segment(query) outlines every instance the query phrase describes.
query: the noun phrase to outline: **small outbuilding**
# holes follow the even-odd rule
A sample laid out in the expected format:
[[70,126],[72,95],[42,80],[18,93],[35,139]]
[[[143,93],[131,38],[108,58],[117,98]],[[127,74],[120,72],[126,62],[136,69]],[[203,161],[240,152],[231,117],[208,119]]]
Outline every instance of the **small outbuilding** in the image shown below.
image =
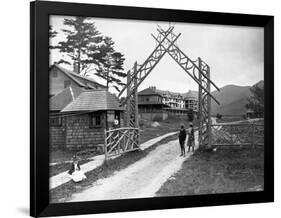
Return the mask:
[[[119,126],[123,126],[124,122],[124,109],[119,106],[119,101],[116,96],[105,90],[74,90],[71,88],[67,88],[70,90],[65,90],[64,93],[65,97],[59,96],[55,96],[50,99],[50,143],[52,148],[66,149],[79,150],[83,148],[91,148],[104,143],[104,130],[112,128],[114,124],[114,121],[118,120]],[[63,98],[67,105],[58,105],[58,101],[54,98],[58,99]]]

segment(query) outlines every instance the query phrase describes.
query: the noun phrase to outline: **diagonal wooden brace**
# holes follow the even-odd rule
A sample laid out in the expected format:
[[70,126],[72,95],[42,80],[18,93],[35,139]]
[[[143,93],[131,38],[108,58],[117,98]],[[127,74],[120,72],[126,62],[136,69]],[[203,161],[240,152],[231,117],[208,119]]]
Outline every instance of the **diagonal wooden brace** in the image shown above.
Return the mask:
[[[182,52],[180,48],[174,44],[173,46],[179,51],[180,51],[180,53],[184,54],[184,55],[195,67],[195,69],[196,67],[198,71],[201,72],[202,75],[215,87],[218,91],[220,90],[213,81],[209,79],[199,67],[195,64],[194,63],[189,57],[188,59],[188,56],[183,53],[185,52]],[[159,27],[160,28],[156,30],[158,31],[161,35],[163,35],[163,31],[165,31]],[[172,42],[168,37],[167,39],[171,44]],[[157,38],[156,41],[158,41]]]
[[[210,96],[211,96],[214,101],[218,104],[220,104],[218,100],[203,86],[201,85],[203,84],[200,84],[199,80],[195,77],[179,63],[179,64],[185,71],[199,86]],[[169,55],[178,63],[177,59],[173,56],[169,50],[169,49],[171,46],[175,46],[173,42],[171,42],[170,46],[167,48],[165,48],[162,44],[162,46]],[[202,75],[204,75],[204,74],[201,70],[197,71]],[[194,66],[194,67],[196,66],[188,57],[188,59]],[[152,35],[155,40],[159,42],[157,38],[153,35]],[[184,54],[182,51],[181,52]]]

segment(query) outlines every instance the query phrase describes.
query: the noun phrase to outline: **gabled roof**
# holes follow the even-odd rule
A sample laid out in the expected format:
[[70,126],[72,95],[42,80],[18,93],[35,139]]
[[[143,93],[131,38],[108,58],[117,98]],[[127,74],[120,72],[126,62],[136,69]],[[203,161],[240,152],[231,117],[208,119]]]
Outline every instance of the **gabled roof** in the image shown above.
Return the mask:
[[70,103],[76,99],[83,91],[81,88],[75,88],[70,86],[66,88],[54,96],[50,98],[49,103],[49,110],[52,111],[60,111],[64,108]]
[[110,110],[123,110],[125,109],[119,106],[119,102],[114,95],[109,92],[105,90],[96,90],[94,91],[85,91],[80,94],[76,99],[65,107],[61,112],[89,111]]
[[147,88],[143,90],[139,92],[138,91],[138,95],[157,95],[162,96],[159,92],[158,94],[158,90],[151,88]]
[[86,84],[82,82],[88,82],[93,83],[101,87],[101,88],[105,88],[107,87],[97,82],[93,79],[88,77],[85,77],[73,72],[62,67],[57,64],[54,64],[51,68],[55,67],[61,71],[63,73],[74,81],[80,86],[86,88],[90,88],[94,89],[95,87],[88,83]]

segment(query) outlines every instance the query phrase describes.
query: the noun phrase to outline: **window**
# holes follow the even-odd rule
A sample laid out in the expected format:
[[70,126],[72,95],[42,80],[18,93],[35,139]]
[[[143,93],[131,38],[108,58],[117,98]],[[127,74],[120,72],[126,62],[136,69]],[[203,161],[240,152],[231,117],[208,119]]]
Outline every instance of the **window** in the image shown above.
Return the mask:
[[93,113],[91,116],[90,124],[90,128],[101,127],[101,122],[102,124],[101,119],[101,114],[99,113]]
[[62,126],[62,117],[51,117],[49,120],[49,125],[52,126]]
[[146,98],[146,102],[149,102],[149,98]]
[[53,77],[57,77],[58,75],[58,74],[57,70],[53,70],[52,75]]
[[65,80],[64,83],[64,88],[66,88],[70,86],[71,85],[71,81],[69,80]]

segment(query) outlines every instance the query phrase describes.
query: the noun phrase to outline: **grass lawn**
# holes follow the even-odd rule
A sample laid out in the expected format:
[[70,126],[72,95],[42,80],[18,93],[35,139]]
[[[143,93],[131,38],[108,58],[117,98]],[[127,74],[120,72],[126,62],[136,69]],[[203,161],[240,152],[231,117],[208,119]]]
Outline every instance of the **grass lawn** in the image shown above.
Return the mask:
[[[148,121],[142,120],[140,123],[140,128],[141,130],[140,135],[140,139],[141,143],[143,143],[153,138],[172,132],[179,131],[181,125],[183,125],[187,128],[189,124],[190,123],[186,120],[184,120],[177,118],[169,118],[169,119],[162,121],[156,121],[160,124],[158,125],[160,126],[154,127],[151,126],[153,122],[154,121]],[[197,120],[194,120],[194,126],[197,126],[198,124]]]
[[210,152],[202,152],[196,151],[195,154],[185,161],[180,171],[178,172],[165,183],[157,193],[157,196],[193,195],[204,194],[222,193],[255,191],[263,189],[264,181],[264,148],[258,148],[254,149],[246,148],[221,148],[216,151]]
[[99,167],[91,171],[86,173],[87,179],[79,183],[74,183],[72,180],[66,183],[51,190],[50,191],[50,203],[56,203],[63,202],[70,198],[73,193],[79,192],[87,188],[91,187],[93,183],[99,179],[105,178],[112,175],[116,171],[122,170],[135,162],[143,158],[159,145],[166,143],[177,138],[177,135],[173,135],[168,137],[164,139],[147,149],[143,151],[137,151],[129,152],[117,158],[108,161]]

